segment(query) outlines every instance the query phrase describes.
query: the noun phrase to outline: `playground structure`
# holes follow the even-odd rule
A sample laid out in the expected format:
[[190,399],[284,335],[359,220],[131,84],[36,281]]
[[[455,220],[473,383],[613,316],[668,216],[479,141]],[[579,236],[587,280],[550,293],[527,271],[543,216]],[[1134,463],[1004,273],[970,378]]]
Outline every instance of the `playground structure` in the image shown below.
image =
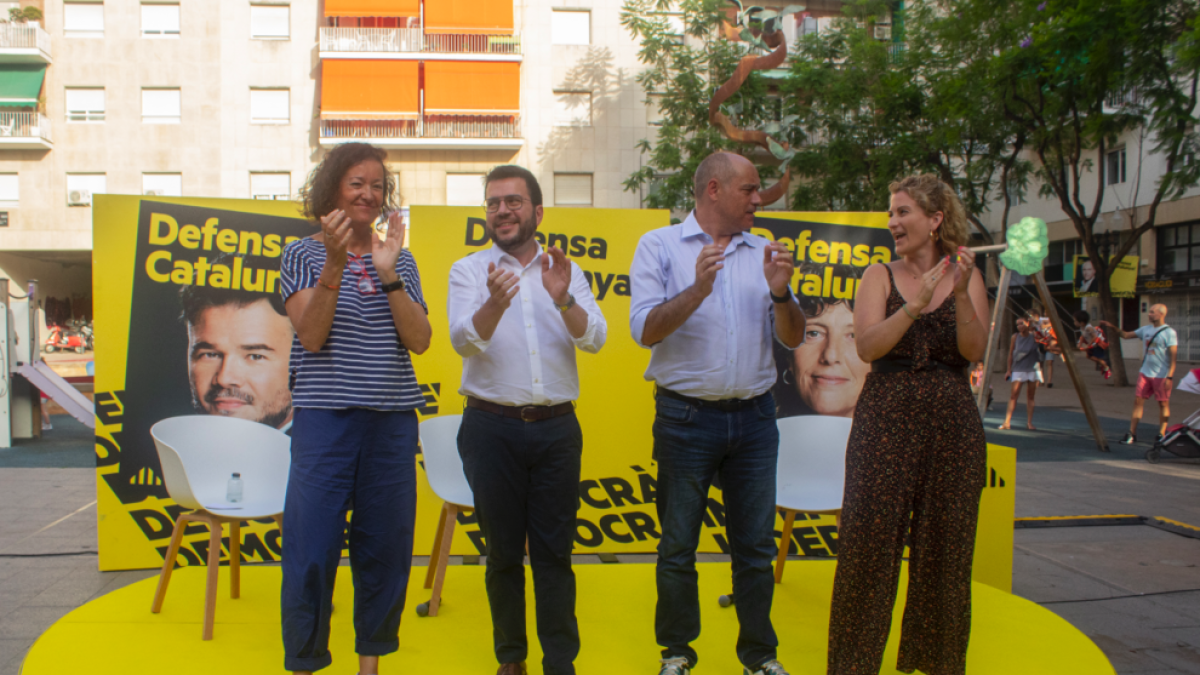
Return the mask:
[[73,417],[90,428],[95,429],[94,404],[73,385],[54,371],[42,358],[37,307],[37,281],[30,281],[25,297],[12,295],[9,279],[0,279],[0,448],[12,447],[13,439],[33,438],[41,434],[41,392],[61,406]]

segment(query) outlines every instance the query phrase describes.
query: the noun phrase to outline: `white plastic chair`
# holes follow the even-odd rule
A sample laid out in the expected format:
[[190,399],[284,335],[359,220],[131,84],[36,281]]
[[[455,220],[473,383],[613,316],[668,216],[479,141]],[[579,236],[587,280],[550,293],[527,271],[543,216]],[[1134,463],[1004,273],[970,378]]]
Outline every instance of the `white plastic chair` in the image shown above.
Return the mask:
[[[152,606],[153,614],[161,610],[187,522],[206,523],[210,532],[207,567],[206,597],[203,640],[212,640],[221,547],[222,524],[230,524],[229,555],[232,599],[240,598],[240,522],[270,517],[281,523],[290,463],[290,438],[278,430],[256,422],[235,418],[206,415],[172,417],[158,422],[150,430],[158,452],[164,483],[171,498],[180,506],[193,511],[182,515],[176,520]],[[228,480],[234,472],[241,473],[244,500],[235,505],[225,502]]]
[[841,515],[845,475],[845,455],[852,422],[851,418],[815,415],[779,418],[780,445],[777,467],[777,507],[784,511],[785,520],[775,571],[775,583],[781,583],[791,538],[794,520],[797,513]]
[[426,477],[435,494],[444,501],[429,563],[424,588],[433,590],[429,602],[418,604],[417,613],[422,616],[437,616],[440,605],[442,588],[457,516],[474,510],[473,493],[466,478],[457,444],[457,438],[463,415],[446,415],[420,422],[419,431]]

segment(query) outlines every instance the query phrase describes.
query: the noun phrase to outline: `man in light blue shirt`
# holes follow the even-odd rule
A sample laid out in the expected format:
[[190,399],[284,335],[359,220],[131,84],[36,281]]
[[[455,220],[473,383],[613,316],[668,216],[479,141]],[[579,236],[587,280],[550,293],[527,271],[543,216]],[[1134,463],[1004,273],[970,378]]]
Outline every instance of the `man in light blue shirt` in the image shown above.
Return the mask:
[[736,649],[747,675],[787,675],[776,659],[777,639],[770,618],[774,582],[771,565],[777,550],[774,538],[776,469],[779,439],[771,388],[776,382],[772,338],[793,349],[802,342],[806,320],[789,288],[794,269],[791,251],[748,232],[760,203],[758,172],[747,159],[730,153],[716,153],[703,160],[695,174],[696,210],[680,225],[655,230],[641,237],[632,266],[631,330],[636,343],[653,351],[645,377],[657,383],[654,448],[658,469],[657,510],[663,534],[658,547],[656,637],[663,648],[660,675],[688,675],[698,656],[690,645],[701,633],[695,557],[709,487],[718,474],[724,492],[727,536],[731,548],[740,632]]
[[1136,331],[1124,331],[1106,321],[1100,321],[1101,325],[1108,326],[1126,339],[1140,338],[1144,347],[1144,356],[1135,392],[1135,401],[1132,413],[1130,430],[1122,440],[1123,445],[1135,443],[1137,428],[1143,415],[1143,405],[1146,400],[1154,396],[1160,407],[1160,423],[1158,438],[1164,436],[1169,420],[1169,401],[1177,359],[1178,338],[1175,330],[1165,323],[1167,309],[1165,305],[1155,304],[1150,307],[1148,315],[1152,325],[1139,327]]

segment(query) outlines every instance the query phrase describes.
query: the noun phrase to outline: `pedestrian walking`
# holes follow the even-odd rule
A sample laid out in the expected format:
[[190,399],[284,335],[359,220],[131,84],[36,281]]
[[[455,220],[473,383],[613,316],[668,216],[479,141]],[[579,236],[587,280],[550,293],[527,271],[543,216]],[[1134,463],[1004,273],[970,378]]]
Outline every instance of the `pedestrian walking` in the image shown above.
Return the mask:
[[1178,338],[1175,329],[1167,325],[1165,321],[1168,311],[1165,305],[1156,304],[1150,307],[1148,314],[1151,324],[1132,331],[1124,331],[1106,321],[1100,321],[1101,325],[1111,327],[1125,339],[1140,338],[1143,342],[1144,354],[1135,391],[1135,400],[1131,418],[1130,430],[1120,442],[1127,445],[1136,442],[1137,428],[1143,415],[1144,402],[1152,397],[1159,403],[1160,411],[1158,438],[1165,434],[1169,419],[1169,403],[1177,361]]

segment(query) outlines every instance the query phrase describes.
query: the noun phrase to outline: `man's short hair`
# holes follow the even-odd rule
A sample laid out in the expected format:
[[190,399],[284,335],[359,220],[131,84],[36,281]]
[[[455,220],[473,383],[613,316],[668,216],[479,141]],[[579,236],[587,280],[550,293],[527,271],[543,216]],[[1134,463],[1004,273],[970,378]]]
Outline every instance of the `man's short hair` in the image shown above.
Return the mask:
[[727,185],[733,180],[735,173],[732,153],[720,151],[711,154],[704,159],[697,168],[694,177],[694,197],[698,200],[705,192],[710,181],[716,179],[720,185]]
[[524,180],[533,206],[541,206],[543,202],[543,195],[536,177],[526,168],[515,165],[501,165],[492,169],[485,178],[484,182],[485,194],[488,185],[494,181],[515,178],[520,178]]
[[1084,310],[1080,310],[1073,313],[1073,317],[1078,321],[1082,323],[1086,324],[1090,322],[1090,314]]
[[219,288],[192,284],[184,286],[179,290],[182,309],[181,319],[189,326],[195,325],[203,312],[213,308],[234,305],[240,309],[261,301],[268,301],[273,310],[279,315],[288,317],[280,293],[269,293],[253,292],[240,289]]

